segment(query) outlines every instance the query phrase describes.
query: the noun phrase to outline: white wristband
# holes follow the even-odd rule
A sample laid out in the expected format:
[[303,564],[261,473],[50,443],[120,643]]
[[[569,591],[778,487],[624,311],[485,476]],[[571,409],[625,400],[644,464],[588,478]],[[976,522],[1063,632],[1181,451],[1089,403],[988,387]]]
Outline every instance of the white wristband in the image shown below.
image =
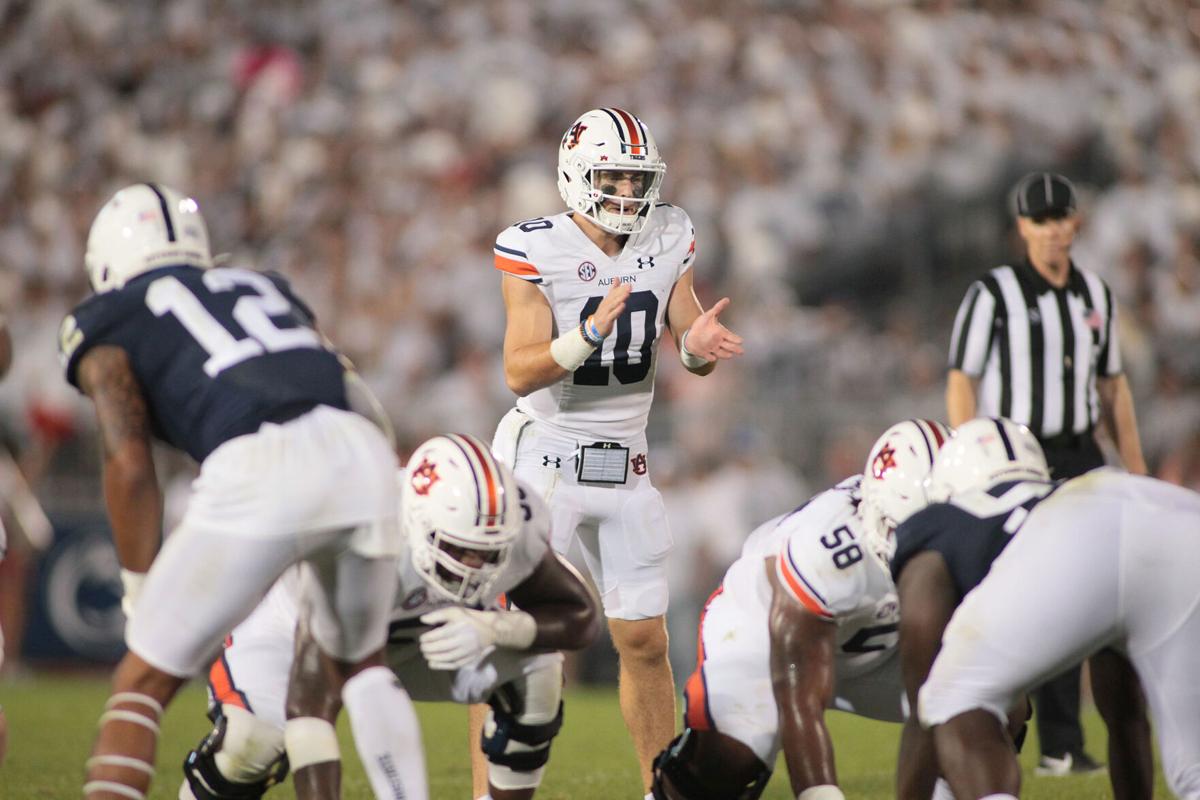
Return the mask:
[[797,800],[845,800],[845,797],[841,790],[835,785],[821,785],[808,788],[803,791],[797,796]]
[[710,361],[694,354],[687,350],[686,345],[686,339],[690,328],[682,334],[680,341],[680,359],[684,366],[689,369],[695,369],[711,363]]
[[120,574],[123,590],[121,605],[122,610],[127,620],[132,619],[134,609],[147,573],[140,573],[122,568]]
[[532,644],[537,634],[537,625],[535,619],[528,612],[517,610],[496,611],[492,626],[496,637],[497,646],[514,650],[527,650]]
[[580,327],[576,326],[552,341],[550,345],[550,353],[555,362],[565,370],[572,373],[580,367],[595,351],[596,347],[585,340]]

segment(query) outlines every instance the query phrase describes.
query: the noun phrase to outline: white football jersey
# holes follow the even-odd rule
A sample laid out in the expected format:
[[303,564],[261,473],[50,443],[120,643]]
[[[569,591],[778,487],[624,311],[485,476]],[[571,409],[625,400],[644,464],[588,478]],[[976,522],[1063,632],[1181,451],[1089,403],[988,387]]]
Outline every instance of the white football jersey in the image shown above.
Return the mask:
[[552,308],[556,336],[574,327],[593,313],[615,282],[629,283],[632,291],[612,333],[586,363],[563,380],[518,399],[517,407],[534,419],[580,439],[626,441],[644,432],[651,403],[659,338],[664,328],[669,298],[676,281],[693,264],[695,245],[693,225],[684,210],[667,204],[657,204],[642,232],[630,236],[622,252],[614,259],[603,253],[573,220],[569,212],[519,223],[501,232],[495,244],[495,266],[502,272],[538,285]]
[[811,612],[838,625],[835,669],[839,681],[863,674],[891,655],[898,642],[899,611],[895,587],[890,575],[863,545],[864,532],[856,510],[860,499],[861,476],[855,476],[818,495],[794,511],[768,521],[753,532],[744,545],[741,557],[727,572],[722,584],[724,593],[747,609],[747,619],[768,619],[772,593],[764,567],[764,560],[775,556],[777,581]]

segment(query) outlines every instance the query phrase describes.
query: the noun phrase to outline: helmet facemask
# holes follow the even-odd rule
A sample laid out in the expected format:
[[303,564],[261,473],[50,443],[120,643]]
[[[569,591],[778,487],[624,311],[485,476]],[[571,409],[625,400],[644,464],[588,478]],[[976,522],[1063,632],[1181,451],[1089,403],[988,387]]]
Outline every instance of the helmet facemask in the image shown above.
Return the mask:
[[[641,231],[647,222],[653,206],[657,201],[666,166],[660,164],[655,168],[634,167],[612,168],[607,165],[590,168],[585,177],[586,195],[591,204],[589,208],[576,210],[606,230],[619,234],[633,234]],[[618,194],[620,182],[629,181],[633,190],[631,195]]]
[[[508,562],[511,545],[507,543],[493,548],[480,548],[477,543],[466,542],[442,530],[430,529],[424,534],[424,546],[413,552],[413,564],[431,588],[447,599],[466,605],[477,605],[486,596]],[[467,559],[478,563],[466,563]]]

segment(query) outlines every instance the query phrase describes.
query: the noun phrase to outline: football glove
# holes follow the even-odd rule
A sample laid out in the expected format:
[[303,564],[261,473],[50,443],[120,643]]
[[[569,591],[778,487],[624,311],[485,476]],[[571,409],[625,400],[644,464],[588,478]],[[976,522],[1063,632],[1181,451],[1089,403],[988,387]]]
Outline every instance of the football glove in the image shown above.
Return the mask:
[[455,670],[477,663],[499,647],[520,650],[528,649],[536,635],[536,622],[529,613],[521,611],[480,611],[453,606],[430,612],[421,616],[421,623],[438,626],[420,635],[419,643],[422,654],[431,668],[437,670]]

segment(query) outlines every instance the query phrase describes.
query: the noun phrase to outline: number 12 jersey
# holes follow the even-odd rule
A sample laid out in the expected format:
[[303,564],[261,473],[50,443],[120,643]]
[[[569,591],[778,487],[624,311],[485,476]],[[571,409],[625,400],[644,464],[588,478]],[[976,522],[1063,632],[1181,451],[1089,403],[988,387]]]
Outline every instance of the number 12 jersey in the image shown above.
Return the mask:
[[538,286],[553,310],[554,337],[575,327],[592,314],[615,283],[628,283],[632,291],[610,335],[581,367],[561,381],[519,399],[516,405],[527,415],[566,434],[582,438],[627,441],[644,433],[653,394],[653,384],[659,339],[663,331],[670,294],[678,278],[692,266],[695,249],[694,229],[686,212],[669,204],[656,204],[647,226],[639,233],[630,236],[620,254],[612,258],[601,251],[567,213],[529,220],[506,229],[496,238],[495,268]]
[[152,270],[129,281],[124,287],[89,297],[64,319],[60,332],[59,353],[69,382],[78,387],[77,366],[86,352],[98,345],[114,345],[124,350],[144,393],[155,436],[188,453],[200,463],[224,441],[256,431],[264,421],[281,421],[321,404],[347,410],[342,366],[312,327],[313,315],[281,276],[240,269],[176,266]]

